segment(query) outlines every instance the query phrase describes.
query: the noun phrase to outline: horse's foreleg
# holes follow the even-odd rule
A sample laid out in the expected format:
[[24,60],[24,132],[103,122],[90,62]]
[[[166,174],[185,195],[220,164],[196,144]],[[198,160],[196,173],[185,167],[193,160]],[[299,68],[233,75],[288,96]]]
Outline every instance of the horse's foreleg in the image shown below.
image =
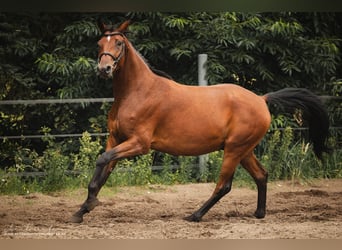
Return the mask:
[[258,191],[258,195],[257,208],[254,214],[256,218],[264,218],[266,213],[266,202],[267,184],[267,180],[268,174],[261,164],[257,159],[254,154],[250,154],[241,161],[241,165],[248,171],[255,181]]
[[210,209],[212,207],[225,195],[230,192],[234,175],[235,170],[237,165],[239,161],[230,157],[224,157],[224,158],[219,178],[219,180],[214,191],[212,195],[202,206],[202,207],[195,212],[191,215],[187,217],[183,218],[186,220],[195,222],[199,222],[201,219]]
[[99,203],[97,196],[100,190],[105,183],[116,164],[116,161],[111,162],[105,166],[99,165],[97,163],[96,168],[94,174],[88,186],[88,195],[86,200],[81,207],[78,212],[77,212],[71,217],[70,221],[74,223],[81,223],[83,220],[83,214],[88,213],[96,207]]
[[[81,223],[83,220],[83,215],[89,212],[95,208],[99,203],[97,196],[100,190],[107,180],[110,174],[116,165],[117,161],[112,161],[109,159],[103,159],[105,154],[104,152],[98,159],[97,158],[95,171],[91,180],[88,186],[88,195],[86,200],[81,207],[78,212],[77,212],[71,217],[70,221],[76,223]],[[117,143],[114,137],[110,135],[107,140],[106,151],[111,150]]]
[[89,212],[95,208],[99,203],[97,196],[101,188],[105,183],[116,164],[117,160],[123,158],[142,154],[147,153],[148,149],[146,152],[147,147],[145,147],[141,144],[137,138],[133,138],[113,147],[111,146],[115,143],[113,138],[110,138],[107,144],[107,150],[100,156],[96,162],[96,168],[93,177],[88,186],[88,196],[86,200],[81,207],[80,210],[73,215],[70,221],[76,223],[81,223],[83,220],[83,215]]

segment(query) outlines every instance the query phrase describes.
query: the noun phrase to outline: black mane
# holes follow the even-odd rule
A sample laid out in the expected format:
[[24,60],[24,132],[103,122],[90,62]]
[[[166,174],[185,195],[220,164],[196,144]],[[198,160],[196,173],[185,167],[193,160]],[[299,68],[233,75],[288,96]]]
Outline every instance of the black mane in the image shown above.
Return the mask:
[[154,73],[160,76],[164,77],[168,79],[173,80],[173,79],[170,75],[163,71],[157,69],[151,65],[149,63],[145,57],[141,55],[141,53],[137,51],[137,54],[141,57],[151,70]]
[[148,64],[149,68],[153,71],[152,72],[160,76],[164,77],[168,79],[173,80],[173,79],[170,75],[165,72],[154,68],[153,66],[149,65]]

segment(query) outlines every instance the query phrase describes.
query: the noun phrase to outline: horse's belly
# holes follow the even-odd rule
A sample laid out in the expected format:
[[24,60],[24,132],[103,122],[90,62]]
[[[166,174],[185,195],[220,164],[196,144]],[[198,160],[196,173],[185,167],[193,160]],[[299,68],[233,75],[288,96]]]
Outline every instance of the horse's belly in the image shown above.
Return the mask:
[[190,156],[195,156],[199,155],[204,154],[218,150],[223,149],[223,145],[218,144],[210,145],[206,144],[202,145],[197,145],[191,146],[183,144],[182,144],[178,142],[175,144],[177,146],[170,146],[169,144],[157,143],[153,143],[151,146],[152,149],[162,152],[177,156],[177,155]]
[[157,136],[153,139],[151,144],[151,148],[159,151],[173,155],[198,155],[207,153],[218,150],[223,148],[224,142],[224,135],[222,130],[218,130],[209,132],[211,130],[199,129],[189,130],[188,128],[184,128],[177,131],[173,131],[165,132],[165,134],[161,136]]

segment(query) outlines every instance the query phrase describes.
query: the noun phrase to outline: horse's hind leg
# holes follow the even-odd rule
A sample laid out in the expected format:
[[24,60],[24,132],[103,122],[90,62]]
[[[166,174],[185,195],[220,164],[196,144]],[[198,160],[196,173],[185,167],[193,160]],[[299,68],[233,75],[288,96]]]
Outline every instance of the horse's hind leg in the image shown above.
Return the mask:
[[266,201],[267,183],[267,179],[268,175],[267,171],[266,171],[253,153],[251,153],[241,161],[241,165],[248,171],[253,178],[257,186],[258,191],[258,195],[257,208],[254,214],[256,218],[264,218],[266,213]]
[[189,216],[184,218],[186,220],[190,221],[199,222],[201,219],[210,209],[212,207],[225,195],[230,192],[234,175],[235,170],[240,160],[235,158],[237,157],[233,157],[227,156],[225,153],[224,157],[218,183],[217,184],[215,189],[211,197],[203,204],[201,208]]

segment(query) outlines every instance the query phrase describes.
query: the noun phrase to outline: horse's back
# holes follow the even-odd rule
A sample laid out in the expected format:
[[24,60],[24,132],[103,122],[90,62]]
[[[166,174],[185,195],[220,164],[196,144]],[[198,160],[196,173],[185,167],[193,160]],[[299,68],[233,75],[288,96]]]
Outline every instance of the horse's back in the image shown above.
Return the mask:
[[[201,106],[204,110],[213,112],[215,109],[222,120],[223,116],[230,120],[232,119],[239,123],[255,121],[268,123],[270,116],[267,105],[263,97],[258,95],[253,92],[235,84],[230,84],[220,84],[203,87],[189,87],[188,92],[192,98],[190,98],[192,105],[196,105]],[[197,90],[198,94],[195,94]]]

